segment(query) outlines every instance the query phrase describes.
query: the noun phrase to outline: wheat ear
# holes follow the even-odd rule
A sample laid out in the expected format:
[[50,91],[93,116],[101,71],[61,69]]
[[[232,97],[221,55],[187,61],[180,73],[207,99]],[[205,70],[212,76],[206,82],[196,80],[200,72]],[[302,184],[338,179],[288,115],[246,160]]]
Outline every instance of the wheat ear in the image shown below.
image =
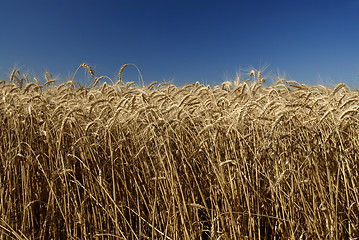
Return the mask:
[[74,79],[76,75],[78,70],[82,67],[86,69],[91,76],[94,77],[94,74],[91,68],[88,64],[84,63],[82,63],[76,70],[72,78],[71,82],[73,82]]
[[338,91],[344,87],[348,86],[344,83],[341,83],[337,85],[333,91],[331,95],[334,96]]
[[142,75],[139,69],[135,64],[131,63],[126,63],[128,64],[124,64],[121,68],[119,72],[119,79],[117,83],[115,84],[118,84],[122,82],[122,74],[125,68],[130,65],[134,66],[137,70],[140,76],[142,83],[143,87],[145,87]]

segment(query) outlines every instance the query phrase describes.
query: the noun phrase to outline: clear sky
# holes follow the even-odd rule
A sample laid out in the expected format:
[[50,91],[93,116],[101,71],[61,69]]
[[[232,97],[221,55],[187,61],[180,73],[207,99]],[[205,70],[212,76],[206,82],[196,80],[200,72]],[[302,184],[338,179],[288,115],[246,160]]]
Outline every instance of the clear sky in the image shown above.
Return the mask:
[[[359,9],[359,0],[334,1],[330,0],[242,0],[235,1],[187,0],[97,0],[45,0],[2,0],[0,6],[0,79],[7,79],[14,65],[20,66],[22,72],[35,73],[41,78],[46,70],[64,80],[72,74],[81,63],[85,62],[94,67],[96,76],[105,75],[115,79],[122,65],[126,63],[135,63],[141,70],[145,83],[169,81],[179,85],[198,81],[205,84],[217,85],[228,78],[234,78],[236,72],[247,70],[253,67],[257,69],[267,67],[264,73],[268,76],[285,75],[289,79],[312,85],[319,84],[330,85],[343,82],[348,84],[353,88],[359,88]],[[129,67],[124,73],[125,80],[138,82],[138,78],[134,68]],[[80,82],[85,75],[82,69],[77,77]]]

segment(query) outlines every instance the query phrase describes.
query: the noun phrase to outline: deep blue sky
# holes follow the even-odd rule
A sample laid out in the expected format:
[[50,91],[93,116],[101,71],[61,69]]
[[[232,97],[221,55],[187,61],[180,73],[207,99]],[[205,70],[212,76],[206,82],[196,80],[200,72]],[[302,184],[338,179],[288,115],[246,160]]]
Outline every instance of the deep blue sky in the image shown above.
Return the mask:
[[[126,63],[134,63],[139,67],[147,84],[153,81],[171,81],[178,85],[199,81],[205,84],[219,84],[228,77],[233,78],[238,71],[267,66],[266,75],[286,74],[286,78],[309,84],[324,84],[329,85],[344,82],[355,88],[359,88],[359,41],[359,0],[334,1],[300,0],[219,1],[191,0],[120,0],[116,1],[102,0],[50,0],[43,1],[35,0],[2,0],[0,6],[0,79],[7,79],[14,65],[18,65],[23,72],[35,73],[42,78],[45,70],[65,81],[83,61],[96,68],[96,76],[105,75],[115,79],[121,66]],[[124,78],[128,81],[138,81],[135,69],[130,67],[124,73]],[[82,69],[76,79],[84,79],[85,75]]]

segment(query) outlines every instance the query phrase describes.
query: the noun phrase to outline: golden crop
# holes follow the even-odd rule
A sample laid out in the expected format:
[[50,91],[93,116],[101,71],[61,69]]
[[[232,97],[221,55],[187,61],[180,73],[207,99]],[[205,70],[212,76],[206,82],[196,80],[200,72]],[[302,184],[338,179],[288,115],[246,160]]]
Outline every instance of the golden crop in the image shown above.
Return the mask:
[[215,87],[195,83],[180,87],[166,83],[137,86],[132,82],[124,84],[120,76],[127,64],[121,68],[118,82],[109,84],[103,82],[107,77],[94,77],[91,68],[86,64],[81,64],[95,80],[89,87],[82,86],[72,79],[58,86],[50,73],[45,74],[46,83],[42,86],[37,78],[31,81],[17,70],[12,71],[9,82],[1,82],[0,90],[0,239],[31,239],[354,239],[359,236],[359,156],[359,127],[358,123],[359,92],[350,90],[345,84],[339,84],[334,89],[322,86],[310,86],[282,79],[270,86],[262,86],[264,80],[259,71],[251,71],[251,80],[227,82]]

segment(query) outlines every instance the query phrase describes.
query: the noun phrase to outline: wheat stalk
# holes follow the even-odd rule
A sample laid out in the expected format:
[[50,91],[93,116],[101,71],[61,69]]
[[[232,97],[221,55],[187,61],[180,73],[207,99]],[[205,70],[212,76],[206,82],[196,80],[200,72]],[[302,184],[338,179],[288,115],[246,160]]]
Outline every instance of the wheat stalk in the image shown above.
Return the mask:
[[117,83],[115,84],[119,84],[122,83],[122,74],[124,70],[126,67],[131,65],[135,67],[137,70],[140,76],[140,80],[141,78],[143,89],[145,86],[144,82],[142,76],[142,75],[139,69],[135,64],[131,63],[126,63],[128,64],[124,64],[120,69],[119,74],[119,79]]
[[78,71],[81,67],[85,68],[90,75],[90,76],[94,77],[94,75],[93,71],[89,65],[85,63],[82,63],[76,70],[70,82],[74,82],[74,79]]
[[337,85],[331,94],[331,96],[333,96],[341,89],[345,87],[346,87],[348,86],[344,83],[341,83]]

